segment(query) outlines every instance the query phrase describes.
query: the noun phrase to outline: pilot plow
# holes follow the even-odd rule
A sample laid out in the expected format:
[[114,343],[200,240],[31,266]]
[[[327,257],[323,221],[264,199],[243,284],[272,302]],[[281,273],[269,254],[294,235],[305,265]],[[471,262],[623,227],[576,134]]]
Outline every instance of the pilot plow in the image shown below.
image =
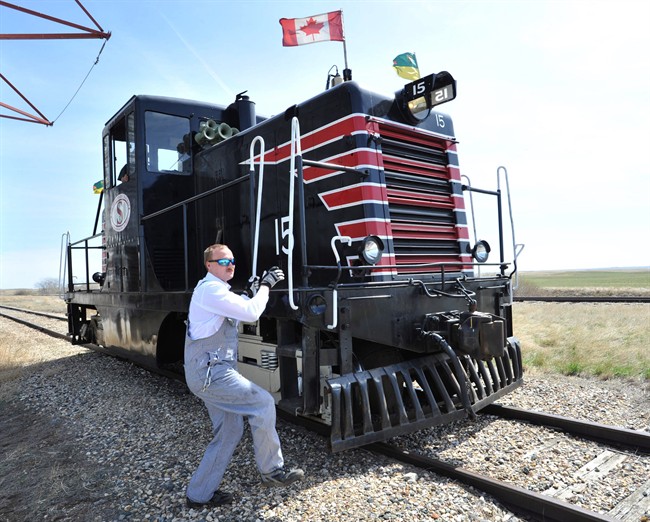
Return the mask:
[[474,418],[475,413],[521,384],[523,373],[520,346],[516,340],[509,339],[504,355],[483,360],[465,355],[434,354],[378,368],[365,370],[329,379],[326,384],[331,403],[331,448],[333,452],[345,450],[408,433],[427,427],[445,424],[466,417]]

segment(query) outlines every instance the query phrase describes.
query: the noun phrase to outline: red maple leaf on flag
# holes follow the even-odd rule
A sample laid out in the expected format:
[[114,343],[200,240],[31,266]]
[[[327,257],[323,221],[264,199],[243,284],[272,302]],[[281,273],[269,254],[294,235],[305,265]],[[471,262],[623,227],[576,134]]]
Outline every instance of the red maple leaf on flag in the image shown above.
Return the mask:
[[311,17],[307,22],[307,24],[303,26],[298,29],[307,35],[314,35],[318,34],[323,27],[324,23],[317,22]]
[[342,11],[335,11],[302,18],[281,18],[279,21],[282,27],[283,35],[283,46],[294,46],[326,41],[338,41],[345,42],[343,31]]

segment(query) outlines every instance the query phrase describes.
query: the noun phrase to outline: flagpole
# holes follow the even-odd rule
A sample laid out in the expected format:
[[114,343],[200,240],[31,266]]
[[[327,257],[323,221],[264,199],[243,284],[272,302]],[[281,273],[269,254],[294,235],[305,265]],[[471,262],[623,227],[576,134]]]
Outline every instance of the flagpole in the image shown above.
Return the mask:
[[344,81],[351,81],[352,78],[351,71],[348,67],[346,45],[345,40],[343,40],[344,59],[345,67],[343,71],[343,75]]
[[343,13],[342,9],[340,10],[341,16],[341,22],[343,38],[344,63],[343,77],[344,81],[352,81],[352,71],[348,68],[346,44],[344,26]]

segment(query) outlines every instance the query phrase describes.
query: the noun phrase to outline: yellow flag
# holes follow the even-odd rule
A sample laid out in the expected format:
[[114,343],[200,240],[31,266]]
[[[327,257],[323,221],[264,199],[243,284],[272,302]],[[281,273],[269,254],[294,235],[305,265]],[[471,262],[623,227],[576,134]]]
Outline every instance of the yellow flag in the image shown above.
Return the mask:
[[416,58],[414,53],[408,53],[408,52],[399,55],[393,59],[393,66],[400,77],[414,81],[420,78],[419,68],[418,67]]

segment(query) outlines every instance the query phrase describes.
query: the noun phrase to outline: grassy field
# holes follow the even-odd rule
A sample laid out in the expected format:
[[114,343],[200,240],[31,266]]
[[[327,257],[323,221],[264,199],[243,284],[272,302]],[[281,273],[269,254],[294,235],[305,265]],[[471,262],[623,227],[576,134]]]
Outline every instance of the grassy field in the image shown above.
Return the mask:
[[[522,345],[524,366],[529,371],[555,372],[567,375],[581,375],[605,378],[629,378],[650,381],[650,350],[647,343],[650,338],[650,304],[517,303],[513,309],[514,330]],[[524,272],[519,274],[519,285],[514,295],[521,296],[650,296],[650,268],[601,270]]]
[[586,296],[650,296],[650,268],[641,269],[626,269],[570,271],[553,271],[523,272],[519,274],[519,286],[515,295],[525,296],[569,295]]
[[650,350],[647,343],[650,338],[650,304],[613,304],[517,302],[513,308],[513,320],[515,334],[521,342],[524,366],[527,371],[555,372],[566,375],[596,376],[602,378],[626,378],[650,381]]
[[549,288],[556,287],[576,287],[583,288],[587,287],[610,288],[639,288],[641,287],[650,288],[650,269],[630,269],[628,270],[602,270],[568,271],[526,272],[521,273],[521,277],[541,287]]
[[[524,368],[530,372],[548,372],[604,378],[620,378],[650,381],[650,304],[534,303],[515,303],[513,310],[514,330],[522,345]],[[542,272],[525,272],[520,275],[517,296],[578,295],[650,296],[650,269],[638,270],[617,270]],[[25,295],[30,292],[5,290],[0,292],[0,304],[56,313],[65,313],[65,303],[57,296]],[[0,364],[9,355],[3,347],[5,340],[0,340]]]

